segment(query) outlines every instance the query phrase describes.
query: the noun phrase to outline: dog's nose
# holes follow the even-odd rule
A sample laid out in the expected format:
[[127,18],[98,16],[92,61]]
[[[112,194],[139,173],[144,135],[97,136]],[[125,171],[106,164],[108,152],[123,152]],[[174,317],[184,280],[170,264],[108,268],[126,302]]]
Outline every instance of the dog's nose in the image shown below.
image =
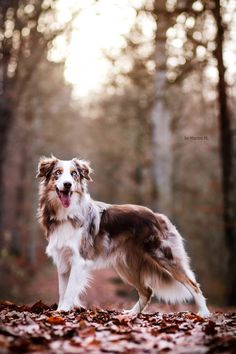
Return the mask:
[[72,185],[70,182],[64,182],[64,188],[66,189],[70,189]]

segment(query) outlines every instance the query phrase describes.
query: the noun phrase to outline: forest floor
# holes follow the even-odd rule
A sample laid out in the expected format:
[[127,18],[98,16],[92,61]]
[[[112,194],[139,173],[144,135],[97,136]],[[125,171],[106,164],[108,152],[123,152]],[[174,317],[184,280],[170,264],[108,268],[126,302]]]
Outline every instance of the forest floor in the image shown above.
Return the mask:
[[[144,353],[196,354],[207,353],[236,353],[236,313],[234,309],[218,309],[214,307],[209,307],[212,313],[210,317],[205,320],[194,313],[195,307],[188,304],[172,306],[157,303],[154,299],[148,309],[149,313],[135,316],[128,316],[123,313],[122,309],[131,307],[137,299],[136,292],[130,287],[122,283],[112,270],[97,271],[94,276],[94,282],[82,301],[89,310],[83,309],[66,313],[58,313],[56,304],[49,306],[43,302],[52,303],[57,302],[57,276],[54,268],[46,266],[33,276],[30,283],[20,289],[17,304],[21,301],[30,305],[17,305],[13,302],[5,301],[0,302],[0,354],[17,353],[43,353],[56,354],[89,353],[93,354],[106,353],[125,353],[129,354]],[[43,298],[43,301],[36,301]]]
[[52,354],[73,353],[89,353],[93,354],[104,353],[176,353],[194,354],[209,353],[236,353],[236,313],[213,312],[209,318],[204,319],[191,312],[176,312],[164,314],[157,312],[150,314],[142,314],[130,316],[117,311],[97,309],[89,310],[82,309],[65,313],[57,313],[56,305],[48,306],[40,301],[31,306],[19,306],[11,302],[5,301],[0,303],[0,354],[15,353],[48,353]]

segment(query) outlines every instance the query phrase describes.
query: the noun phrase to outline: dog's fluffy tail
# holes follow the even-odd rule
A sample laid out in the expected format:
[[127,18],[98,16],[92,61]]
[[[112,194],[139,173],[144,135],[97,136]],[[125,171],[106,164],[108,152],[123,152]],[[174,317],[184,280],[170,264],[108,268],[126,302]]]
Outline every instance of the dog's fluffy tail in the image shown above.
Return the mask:
[[[162,300],[168,303],[176,303],[185,302],[193,299],[193,297],[189,290],[180,282],[172,277],[171,275],[166,274],[162,274],[152,273],[150,280],[149,278],[150,285],[152,288],[156,297],[160,300]],[[158,219],[161,220],[165,227],[166,238],[162,243],[170,248],[173,256],[174,263],[177,263],[179,267],[183,272],[191,281],[196,282],[195,276],[190,267],[189,263],[189,259],[187,255],[184,247],[183,240],[180,234],[176,228],[166,216],[162,214],[156,214]]]
[[162,278],[156,278],[154,282],[152,282],[152,287],[156,298],[157,296],[158,300],[160,300],[164,301],[164,302],[173,304],[178,303],[186,302],[192,300],[193,298],[190,292],[184,285],[177,281],[173,279],[165,280],[160,279]]

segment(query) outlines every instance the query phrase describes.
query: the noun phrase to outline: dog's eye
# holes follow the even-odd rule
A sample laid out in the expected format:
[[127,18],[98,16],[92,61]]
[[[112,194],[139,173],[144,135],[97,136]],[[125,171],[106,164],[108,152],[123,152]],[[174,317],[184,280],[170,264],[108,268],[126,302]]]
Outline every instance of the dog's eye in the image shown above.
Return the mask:
[[74,179],[77,175],[77,172],[76,171],[72,171],[71,174]]
[[63,173],[59,170],[57,170],[55,173],[56,176],[59,176]]

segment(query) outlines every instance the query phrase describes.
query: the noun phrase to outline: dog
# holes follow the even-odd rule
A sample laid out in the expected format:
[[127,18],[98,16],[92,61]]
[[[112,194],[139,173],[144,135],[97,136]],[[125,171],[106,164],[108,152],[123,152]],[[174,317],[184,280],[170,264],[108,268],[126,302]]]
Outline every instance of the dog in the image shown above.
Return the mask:
[[145,207],[136,205],[113,205],[93,200],[87,190],[87,182],[92,181],[90,163],[77,158],[67,161],[60,160],[53,156],[40,158],[37,172],[37,176],[40,180],[39,187],[39,198],[38,217],[48,240],[46,251],[47,255],[51,257],[57,268],[59,287],[59,298],[58,311],[68,311],[81,306],[80,296],[86,289],[89,283],[92,269],[112,266],[124,281],[135,287],[139,295],[139,299],[132,309],[125,312],[132,315],[139,313],[145,310],[153,295],[160,299],[170,303],[184,302],[193,299],[198,307],[198,314],[204,317],[209,315],[205,299],[190,267],[189,260],[183,245],[183,239],[175,227],[165,215],[156,213]]

